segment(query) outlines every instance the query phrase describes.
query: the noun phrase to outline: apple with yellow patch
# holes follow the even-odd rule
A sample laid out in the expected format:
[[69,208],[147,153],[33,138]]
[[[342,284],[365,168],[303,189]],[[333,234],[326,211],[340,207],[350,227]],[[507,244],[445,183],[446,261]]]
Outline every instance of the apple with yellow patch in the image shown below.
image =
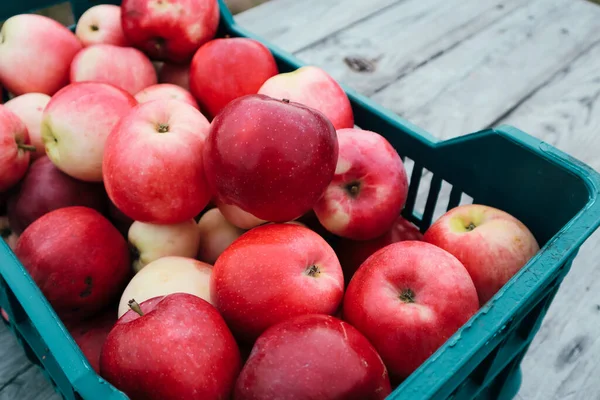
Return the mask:
[[228,222],[239,228],[247,230],[255,227],[265,223],[266,221],[256,217],[237,206],[232,204],[227,204],[216,200],[217,207]]
[[119,303],[118,312],[119,318],[129,310],[128,300],[134,299],[140,303],[151,298],[176,293],[188,293],[201,298],[212,304],[210,292],[210,279],[212,272],[212,266],[192,258],[173,256],[158,259],[148,264],[133,277],[123,292]]
[[213,208],[205,213],[199,220],[197,225],[200,239],[197,258],[212,265],[226,248],[245,232],[245,230],[237,227],[227,220],[218,208]]
[[45,155],[45,151],[43,141],[41,137],[41,125],[43,112],[52,97],[42,93],[27,93],[13,98],[5,103],[5,107],[11,111],[20,118],[27,128],[29,136],[30,144],[37,149],[30,152],[32,161]]
[[200,230],[194,219],[190,219],[181,223],[175,224],[153,224],[136,221],[130,227],[128,233],[128,238],[130,246],[134,253],[133,266],[134,271],[137,273],[149,263],[163,257],[170,256],[177,256],[193,258],[197,255],[200,242]]
[[456,207],[439,218],[425,233],[424,240],[450,252],[462,262],[468,271],[474,283],[478,293],[480,304],[484,304],[522,268],[540,249],[537,241],[528,228],[518,219],[506,212],[490,206],[475,204],[468,204]]
[[339,147],[339,154],[334,177],[322,196],[313,208],[316,215],[320,222],[328,231],[342,237],[357,240],[367,240],[376,238],[392,228],[405,203],[408,191],[408,180],[402,160],[396,151],[384,137],[372,131],[356,129],[342,129],[337,131]]
[[119,46],[128,46],[127,41],[124,35],[121,23],[121,9],[119,6],[110,4],[101,4],[91,7],[82,14],[77,23],[75,33],[85,47],[96,44],[109,44]]

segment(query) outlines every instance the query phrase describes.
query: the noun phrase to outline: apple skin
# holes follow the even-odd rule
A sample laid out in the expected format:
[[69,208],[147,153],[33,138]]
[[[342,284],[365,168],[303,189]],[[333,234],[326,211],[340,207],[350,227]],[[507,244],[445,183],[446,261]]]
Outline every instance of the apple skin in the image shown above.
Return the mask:
[[200,240],[198,248],[197,258],[209,264],[213,265],[224,250],[240,236],[246,231],[237,227],[229,222],[224,216],[218,208],[213,208],[205,213],[200,219],[197,224]]
[[152,62],[140,51],[134,48],[117,46],[108,44],[97,44],[85,48],[76,55],[71,64],[70,77],[71,82],[99,82],[111,84],[124,90],[134,95],[144,89],[157,83],[157,74]]
[[135,249],[137,256],[133,261],[133,270],[137,273],[149,263],[163,257],[169,256],[196,257],[198,252],[201,233],[194,218],[177,224],[163,225],[150,224],[137,221],[132,224],[128,233],[128,240],[131,248]]
[[236,206],[231,204],[226,204],[216,200],[217,207],[226,219],[228,221],[235,226],[241,229],[248,230],[255,227],[265,223],[266,221],[258,218]]
[[67,322],[65,326],[96,373],[100,373],[99,364],[101,349],[108,335],[112,328],[117,322],[117,318],[115,310],[112,307],[92,318],[76,321]]
[[357,240],[370,240],[382,235],[391,228],[405,203],[408,192],[408,181],[402,160],[396,151],[384,137],[374,132],[356,129],[338,129],[339,156],[334,177],[322,196],[313,208],[321,224],[329,231],[339,236]]
[[30,158],[30,154],[33,148],[30,144],[28,132],[26,126],[19,117],[9,110],[4,105],[0,105],[0,192],[6,191],[18,183],[25,174],[29,166]]
[[338,156],[338,145],[336,132],[331,124],[322,113],[300,104],[273,99],[262,95],[247,95],[231,101],[213,121],[205,148],[204,164],[207,178],[214,194],[220,202],[235,205],[260,219],[276,222],[284,222],[296,219],[311,209],[321,196],[333,177]]
[[449,252],[462,262],[468,271],[477,289],[480,305],[487,303],[501,287],[509,281],[540,249],[536,239],[525,225],[513,216],[499,209],[485,205],[471,204],[465,204],[450,210],[429,227],[424,236],[424,240],[437,246]]
[[110,304],[122,290],[130,274],[130,263],[127,243],[113,225],[97,211],[86,207],[74,206],[54,210],[39,218],[28,227],[19,238],[15,253],[55,310],[61,319],[81,319],[90,317]]
[[331,122],[336,130],[354,127],[354,118],[351,104],[346,94],[339,84],[324,70],[315,66],[304,66],[292,72],[279,74],[268,79],[257,92],[278,99],[288,99],[293,102],[300,103],[318,110],[324,114]]
[[79,181],[65,174],[55,167],[49,158],[45,156],[34,161],[19,186],[19,190],[9,197],[7,208],[7,212],[12,230],[18,234],[20,234],[37,219],[51,211],[61,208],[72,206],[83,206],[95,209],[103,214],[107,212],[108,202],[106,193],[102,184]]
[[245,95],[256,94],[265,81],[278,73],[278,69],[274,58],[266,46],[255,40],[247,38],[223,38],[213,40],[201,46],[195,54],[192,60],[190,70],[190,88],[193,95],[200,103],[203,109],[207,111],[210,116],[214,117],[231,101]]
[[158,74],[159,83],[168,83],[173,84],[179,86],[188,91],[190,91],[190,64],[181,64],[169,63],[165,62],[162,66]]
[[128,301],[133,298],[140,302],[151,298],[179,292],[195,295],[211,303],[210,286],[210,279],[212,272],[212,266],[192,258],[173,256],[166,256],[149,263],[133,277],[121,295],[118,310],[119,318],[129,310]]
[[100,360],[101,376],[125,393],[131,400],[209,399],[229,399],[241,367],[240,352],[234,338],[217,310],[207,302],[195,296],[184,293],[175,293],[164,297],[154,298],[140,304],[143,317],[131,310],[121,317],[109,334],[102,349]]
[[269,327],[288,318],[305,314],[334,314],[342,300],[344,287],[342,270],[333,250],[319,235],[304,227],[293,224],[271,224],[257,227],[243,234],[226,249],[217,260],[214,266],[210,284],[211,298],[232,331],[241,342],[250,343]]
[[103,163],[104,183],[110,199],[124,214],[137,221],[159,224],[171,224],[183,222],[193,218],[201,212],[212,196],[205,177],[203,163],[203,146],[211,124],[198,110],[187,104],[176,100],[159,100],[138,105],[135,109],[121,120],[107,139]]
[[135,95],[136,100],[140,103],[143,103],[156,100],[172,99],[182,101],[192,106],[197,109],[199,109],[198,104],[192,95],[186,90],[174,84],[155,84],[144,89]]
[[27,128],[29,136],[30,144],[36,147],[36,151],[32,151],[30,158],[34,160],[45,155],[45,151],[44,144],[41,137],[41,129],[42,115],[45,108],[52,97],[42,93],[26,93],[10,100],[5,103],[5,107],[11,111],[21,119],[25,124]]
[[343,304],[343,319],[359,330],[375,347],[387,366],[392,382],[406,378],[440,347],[450,337],[477,312],[479,306],[476,289],[464,266],[452,254],[423,241],[403,241],[386,246],[372,255],[362,264],[348,285]]
[[46,153],[52,162],[63,172],[77,179],[92,182],[102,182],[102,163],[106,140],[112,130],[119,120],[130,112],[137,104],[135,98],[123,90],[109,84],[97,82],[84,82],[71,84],[62,89],[54,95],[44,110],[42,119],[41,134],[45,145]]
[[416,226],[401,216],[399,216],[396,220],[392,228],[382,235],[374,239],[363,241],[341,238],[334,247],[343,270],[345,279],[347,284],[363,262],[370,256],[380,249],[390,244],[407,240],[418,241],[423,241],[423,235]]
[[247,361],[243,367],[235,386],[234,400],[252,400],[284,398],[290,400],[299,399],[318,399],[322,400],[345,399],[367,400],[384,399],[392,392],[386,367],[375,349],[363,335],[348,323],[327,315],[304,315],[286,320],[267,329],[257,340]]
[[178,63],[182,63],[191,59],[195,51],[203,44],[214,38],[218,27],[220,14],[217,0],[182,0],[160,1],[151,2],[146,0],[123,0],[121,4],[122,10],[122,26],[126,37],[131,44],[150,56],[153,60],[168,61]]
[[128,46],[121,24],[121,7],[109,4],[100,4],[95,6],[91,7],[82,14],[77,23],[75,33],[85,47],[97,44],[109,44],[119,46]]
[[36,92],[52,95],[69,82],[69,70],[72,60],[82,47],[81,43],[69,29],[52,19],[44,16],[33,14],[20,14],[6,20],[0,32],[0,44],[0,81],[8,91],[17,96],[27,93]]

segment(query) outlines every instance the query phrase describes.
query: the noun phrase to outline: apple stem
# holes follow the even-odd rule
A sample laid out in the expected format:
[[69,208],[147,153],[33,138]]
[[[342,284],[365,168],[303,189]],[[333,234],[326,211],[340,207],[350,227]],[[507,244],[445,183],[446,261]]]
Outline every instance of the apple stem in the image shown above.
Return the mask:
[[287,104],[291,103],[290,102],[290,100],[288,99],[284,99],[286,98],[282,99],[283,102]]
[[307,268],[306,272],[308,276],[315,277],[319,276],[320,272],[319,268],[315,265],[314,264]]
[[129,307],[134,311],[140,316],[143,316],[144,314],[139,304],[133,299],[130,299],[128,303]]
[[400,293],[399,298],[402,302],[407,303],[415,303],[415,294],[412,290],[407,288],[408,289],[405,289]]
[[18,142],[17,147],[20,149],[25,151],[29,151],[34,152],[36,151],[36,147],[33,145],[23,144],[19,144]]
[[475,229],[476,226],[471,222],[472,223],[468,223],[470,224],[464,228],[468,231],[471,231]]
[[158,132],[161,133],[165,133],[169,132],[169,125],[167,124],[159,123],[157,129]]

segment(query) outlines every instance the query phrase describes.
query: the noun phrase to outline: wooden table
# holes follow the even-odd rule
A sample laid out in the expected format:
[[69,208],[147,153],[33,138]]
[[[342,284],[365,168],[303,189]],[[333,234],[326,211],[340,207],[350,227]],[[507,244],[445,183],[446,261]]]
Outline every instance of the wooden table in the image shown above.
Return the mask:
[[[441,138],[449,138],[502,123],[509,123],[554,145],[600,170],[600,7],[584,0],[301,0],[274,0],[236,16],[241,24],[308,63],[323,67],[337,79]],[[518,399],[526,400],[569,399],[600,399],[600,381],[596,372],[600,365],[600,238],[599,232],[585,244],[563,284],[523,364],[524,381]],[[0,327],[0,399],[58,399],[37,369],[28,363],[13,337]]]

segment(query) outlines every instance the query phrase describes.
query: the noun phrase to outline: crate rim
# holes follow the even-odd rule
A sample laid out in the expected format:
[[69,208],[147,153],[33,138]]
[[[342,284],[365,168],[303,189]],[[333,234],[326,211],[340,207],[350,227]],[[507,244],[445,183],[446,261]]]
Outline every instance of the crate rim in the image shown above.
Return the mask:
[[[510,125],[502,125],[447,140],[440,140],[423,129],[342,84],[352,102],[371,108],[381,117],[431,148],[445,146],[466,136],[481,135],[498,135],[536,154],[579,179],[585,184],[589,194],[588,202],[573,216],[509,282],[438,350],[387,397],[393,399],[409,394],[418,398],[433,398],[444,383],[449,381],[456,372],[456,366],[465,364],[499,331],[503,328],[523,305],[523,301],[515,301],[531,298],[536,289],[542,287],[551,276],[555,269],[547,269],[547,265],[560,265],[567,261],[600,225],[600,174],[588,165],[548,144]],[[15,255],[4,242],[0,241],[0,265],[10,265],[2,270],[2,277],[10,287],[18,299],[28,299],[21,306],[31,318],[32,323],[37,330],[53,338],[46,344],[75,390],[85,398],[89,395],[98,394],[97,387],[93,388],[85,383],[94,379],[113,388],[92,369],[79,348],[40,290]],[[218,0],[222,22],[233,32],[258,40],[281,58],[297,68],[307,65],[295,57],[237,24],[223,0]],[[476,336],[470,328],[482,319],[497,322],[486,326],[486,336],[479,329]],[[472,344],[467,351],[460,349],[460,342],[466,339]],[[436,367],[435,378],[430,372]],[[113,392],[126,396],[115,388]]]

